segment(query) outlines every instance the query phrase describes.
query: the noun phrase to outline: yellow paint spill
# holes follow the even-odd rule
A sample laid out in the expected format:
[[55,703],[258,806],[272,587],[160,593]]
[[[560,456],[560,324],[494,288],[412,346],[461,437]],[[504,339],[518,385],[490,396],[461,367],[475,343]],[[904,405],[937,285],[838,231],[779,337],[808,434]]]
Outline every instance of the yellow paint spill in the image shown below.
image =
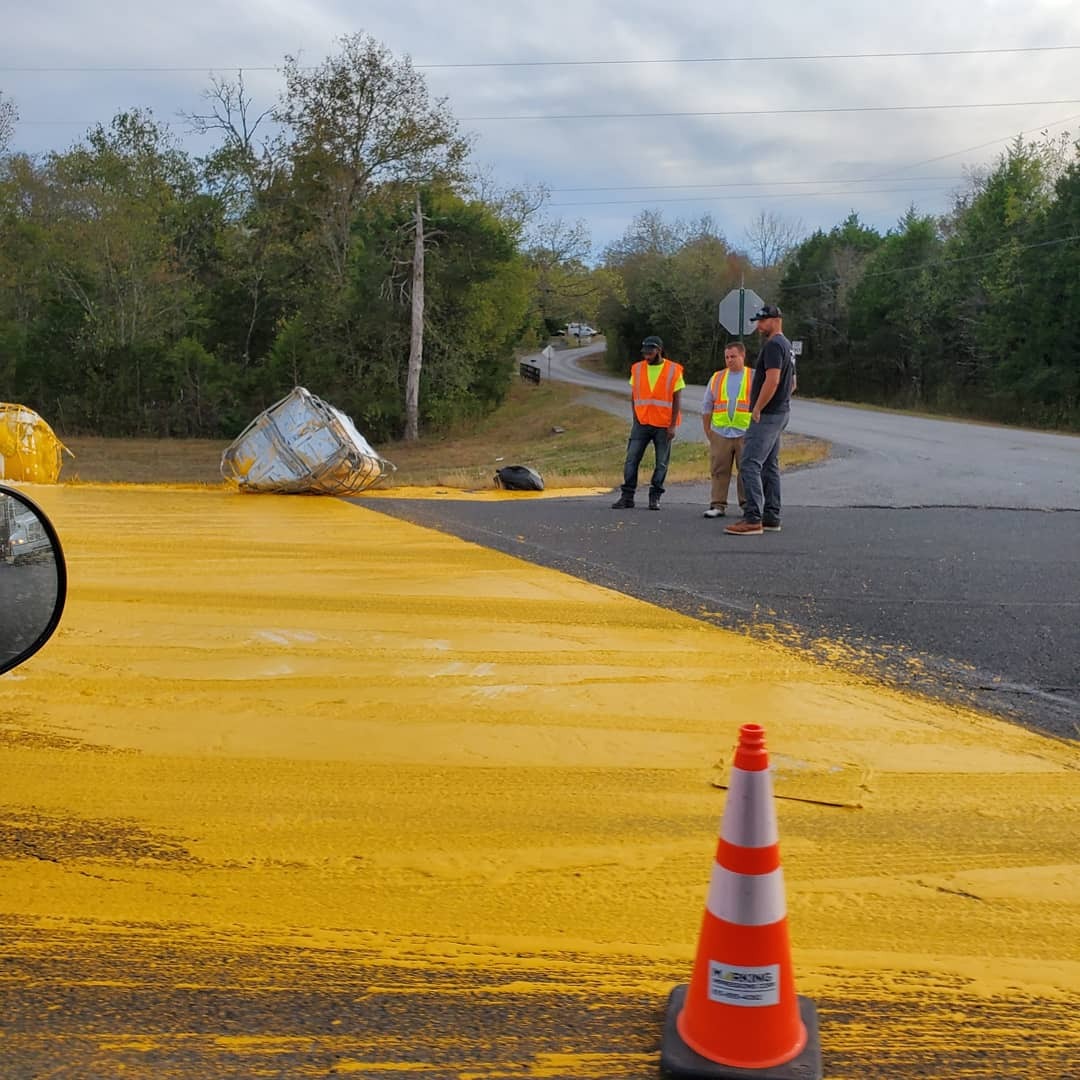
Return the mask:
[[[238,496],[222,489],[67,486],[34,489],[66,543],[72,592],[59,636],[14,678],[0,678],[0,750],[7,831],[19,841],[2,850],[6,914],[26,926],[70,935],[72,979],[94,979],[95,933],[107,927],[193,927],[218,946],[224,940],[362,947],[390,962],[404,946],[459,972],[490,968],[500,956],[542,955],[548,974],[569,949],[598,958],[593,983],[622,993],[625,973],[603,968],[615,956],[689,972],[723,803],[723,778],[740,722],[764,723],[775,763],[783,858],[798,984],[843,1012],[881,1002],[881,1024],[847,1023],[825,1034],[849,1061],[874,1061],[892,1012],[920,1002],[938,1018],[920,1037],[925,1060],[965,1045],[964,1015],[1001,1000],[1066,1046],[1080,1034],[1074,1006],[1080,991],[1080,876],[1075,869],[1080,822],[1080,749],[979,714],[882,689],[849,673],[445,536],[331,499]],[[613,1075],[605,1054],[536,1059],[527,1075]],[[423,1065],[374,1064],[351,1053],[337,1062],[338,1072],[424,1071]],[[633,992],[663,999],[663,980],[640,975]],[[271,1054],[288,1048],[270,1038],[249,1044]]]

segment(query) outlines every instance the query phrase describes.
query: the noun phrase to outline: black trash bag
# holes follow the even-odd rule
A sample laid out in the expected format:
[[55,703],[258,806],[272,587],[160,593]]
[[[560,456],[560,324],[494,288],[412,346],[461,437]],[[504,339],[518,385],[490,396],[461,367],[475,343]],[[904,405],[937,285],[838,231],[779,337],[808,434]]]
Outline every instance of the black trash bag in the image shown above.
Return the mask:
[[521,465],[512,465],[500,468],[496,473],[494,479],[497,487],[512,490],[540,491],[544,490],[544,482],[540,474],[530,467]]

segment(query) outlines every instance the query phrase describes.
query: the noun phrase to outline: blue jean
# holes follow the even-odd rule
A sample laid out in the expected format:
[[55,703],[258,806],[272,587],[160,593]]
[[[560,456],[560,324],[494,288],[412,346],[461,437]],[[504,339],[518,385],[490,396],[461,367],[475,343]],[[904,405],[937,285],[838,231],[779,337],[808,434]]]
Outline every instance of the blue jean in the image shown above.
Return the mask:
[[658,497],[664,493],[664,486],[670,460],[671,444],[667,428],[641,424],[635,417],[627,445],[622,492],[627,498],[633,498],[637,487],[639,466],[649,444],[653,443],[655,451],[655,465],[650,484],[649,493]]
[[786,411],[781,413],[763,413],[759,421],[751,423],[744,438],[741,469],[745,497],[744,520],[758,524],[764,519],[779,521],[781,512],[781,489],[778,457],[782,434],[788,424],[790,414]]

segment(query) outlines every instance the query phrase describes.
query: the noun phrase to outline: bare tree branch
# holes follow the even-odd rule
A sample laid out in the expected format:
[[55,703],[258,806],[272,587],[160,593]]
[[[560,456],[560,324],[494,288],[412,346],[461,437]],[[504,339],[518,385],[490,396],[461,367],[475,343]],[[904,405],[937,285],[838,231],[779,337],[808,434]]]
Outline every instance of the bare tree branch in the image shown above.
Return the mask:
[[749,248],[749,253],[753,263],[763,269],[769,269],[782,263],[788,254],[795,249],[806,235],[806,228],[801,220],[790,221],[772,212],[761,211],[753,220],[744,232]]
[[14,102],[0,93],[0,153],[5,152],[18,120],[18,112]]

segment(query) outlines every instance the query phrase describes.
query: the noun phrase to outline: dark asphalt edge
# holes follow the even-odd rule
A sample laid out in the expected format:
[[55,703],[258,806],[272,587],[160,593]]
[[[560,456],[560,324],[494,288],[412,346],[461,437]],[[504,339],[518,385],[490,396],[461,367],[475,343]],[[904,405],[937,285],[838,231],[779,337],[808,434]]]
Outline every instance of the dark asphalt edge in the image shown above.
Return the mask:
[[435,504],[425,500],[367,500],[353,497],[345,501],[555,570],[694,619],[765,642],[781,642],[811,660],[928,700],[975,709],[1070,745],[1080,740],[1080,712],[1073,701],[1036,688],[1004,680],[1000,675],[918,651],[905,644],[855,633],[841,641],[851,654],[839,659],[822,639],[822,630],[783,620],[755,605],[722,602],[677,585],[647,584],[608,565],[581,558],[571,558],[530,540],[511,538],[495,530],[460,522],[447,522],[440,517]]

